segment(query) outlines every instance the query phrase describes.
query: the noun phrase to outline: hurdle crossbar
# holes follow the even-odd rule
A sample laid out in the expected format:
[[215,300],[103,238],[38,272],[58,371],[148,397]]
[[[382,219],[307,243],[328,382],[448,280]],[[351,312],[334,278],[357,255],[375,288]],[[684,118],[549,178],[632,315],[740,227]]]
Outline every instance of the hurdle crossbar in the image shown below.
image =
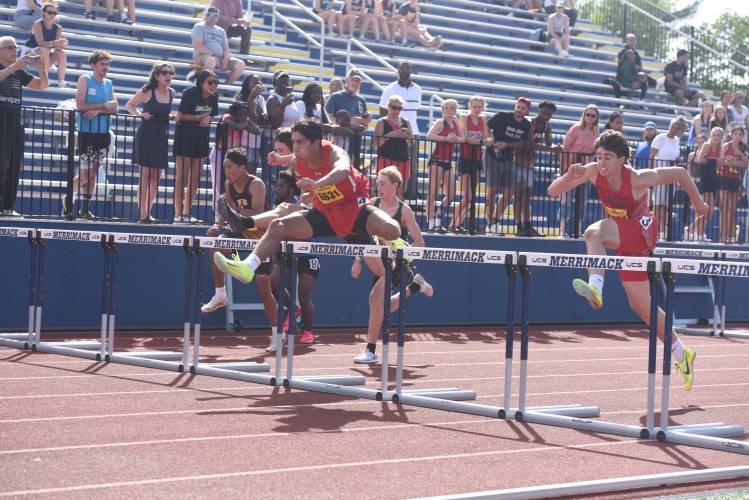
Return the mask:
[[744,429],[739,426],[730,426],[720,423],[712,424],[708,426],[696,426],[690,425],[680,426],[676,429],[668,428],[669,410],[672,338],[673,334],[673,314],[675,281],[678,274],[704,275],[723,277],[749,278],[749,263],[739,262],[695,260],[664,258],[662,262],[662,270],[663,278],[666,283],[665,333],[664,344],[662,390],[660,424],[656,437],[660,441],[749,455],[749,443],[729,438],[745,436]]
[[[653,279],[659,269],[660,259],[601,255],[559,254],[522,252],[518,255],[524,287],[522,298],[523,302],[521,317],[521,368],[519,386],[518,409],[513,413],[516,420],[601,433],[605,433],[645,439],[650,438],[652,433],[647,427],[614,423],[592,419],[600,415],[600,409],[594,406],[588,407],[577,405],[571,405],[567,407],[533,408],[526,406],[527,369],[529,351],[528,344],[529,340],[528,327],[530,320],[529,305],[531,300],[529,290],[532,274],[532,268],[537,267],[582,269],[625,270],[648,272],[650,277],[651,309],[651,317],[657,317],[657,280]],[[647,425],[652,429],[654,418],[656,334],[656,322],[651,321],[649,344],[647,411]]]
[[[210,259],[212,250],[223,250],[252,251],[257,245],[257,240],[215,237],[196,237],[193,244],[194,248],[193,253],[197,262],[197,283],[193,295],[194,300],[192,309],[193,351],[190,373],[248,382],[265,385],[275,385],[276,378],[268,375],[260,375],[259,372],[270,372],[270,364],[244,361],[221,361],[206,363],[200,363],[200,349],[202,318],[200,311],[200,306],[202,294],[202,279],[206,250]],[[233,279],[228,275],[225,279]]]
[[[506,406],[511,396],[512,372],[512,347],[514,331],[515,263],[516,253],[511,251],[497,251],[461,249],[407,247],[398,249],[396,267],[405,268],[406,263],[415,260],[428,260],[446,262],[494,264],[503,267],[508,277],[507,320],[506,330],[505,367],[503,402]],[[474,390],[459,390],[454,388],[418,390],[403,390],[402,386],[404,362],[405,340],[405,313],[407,300],[402,288],[400,299],[399,323],[397,339],[398,356],[396,370],[396,383],[395,392],[390,395],[390,399],[397,403],[447,411],[496,418],[503,418],[505,405],[501,407],[467,402],[477,398]]]

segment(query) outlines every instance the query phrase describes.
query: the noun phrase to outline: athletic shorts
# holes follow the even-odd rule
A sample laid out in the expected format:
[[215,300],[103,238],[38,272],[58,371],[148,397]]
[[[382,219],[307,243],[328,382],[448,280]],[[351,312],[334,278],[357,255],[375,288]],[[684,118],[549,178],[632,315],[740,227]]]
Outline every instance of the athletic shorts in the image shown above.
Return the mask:
[[[361,208],[355,220],[350,233],[342,238],[349,244],[365,244],[370,245],[375,244],[373,237],[367,233],[366,227],[366,223],[369,216],[376,208],[371,205],[364,205]],[[325,215],[316,209],[312,208],[302,212],[303,215],[314,231],[312,238],[321,237],[337,237],[336,233]]]
[[508,188],[512,186],[513,162],[512,160],[503,161],[497,159],[490,154],[485,156],[486,174],[486,187],[495,189]]
[[97,164],[102,163],[107,157],[108,150],[111,142],[111,136],[108,132],[104,133],[78,132],[78,152],[81,168],[91,168]]
[[670,197],[674,195],[676,191],[675,185],[671,184],[667,184],[665,185],[661,185],[655,186],[652,190],[652,195],[653,205],[656,206],[660,205],[665,206],[669,206]]
[[739,178],[726,177],[720,176],[718,179],[718,189],[723,191],[727,191],[731,193],[739,193],[741,188],[741,179]]
[[514,184],[514,188],[517,189],[532,188],[533,184],[533,168],[515,163],[513,163],[512,170],[513,174],[512,176]]
[[481,171],[483,166],[481,160],[477,159],[461,158],[459,162],[458,172],[462,175],[465,174],[472,174]]
[[[664,84],[665,91],[669,94],[673,96],[675,96],[676,91],[682,87],[677,87],[666,84],[665,86]],[[695,96],[699,92],[695,90],[690,90],[687,92],[685,92],[685,97],[686,99],[691,101]]]
[[319,276],[321,267],[319,258],[314,256],[299,256],[297,263],[297,275],[306,274],[310,275],[316,280]]
[[718,178],[715,164],[712,165],[708,164],[699,165],[699,180],[698,187],[700,194],[711,193],[717,192],[718,188]]
[[[620,244],[616,251],[616,256],[647,257],[651,256],[657,242],[658,230],[658,221],[651,215],[646,215],[638,219],[633,219],[618,217],[610,218],[617,224],[619,235]],[[646,281],[648,277],[646,272],[638,271],[619,271],[621,281]]]
[[432,160],[430,159],[428,163],[429,168],[430,167],[438,167],[445,171],[449,171],[452,167],[452,163],[451,161],[439,160]]

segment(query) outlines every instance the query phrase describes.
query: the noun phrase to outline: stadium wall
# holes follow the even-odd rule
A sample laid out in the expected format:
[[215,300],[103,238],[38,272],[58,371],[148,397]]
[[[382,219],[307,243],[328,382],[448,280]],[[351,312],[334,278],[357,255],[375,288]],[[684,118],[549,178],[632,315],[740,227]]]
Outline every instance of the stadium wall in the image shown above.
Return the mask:
[[[181,248],[120,245],[117,274],[117,328],[122,329],[180,329],[184,318],[186,258]],[[435,287],[435,295],[429,299],[420,294],[408,302],[407,323],[413,325],[504,324],[506,320],[507,278],[504,266],[425,261],[417,263],[417,268]],[[103,252],[97,243],[50,241],[46,245],[46,267],[43,302],[43,330],[97,329],[100,321],[103,262]],[[607,272],[604,309],[595,312],[571,290],[572,278],[586,276],[581,269],[533,269],[530,316],[534,323],[610,323],[639,321],[626,305],[624,292],[615,273]],[[350,277],[351,259],[323,256],[321,274],[313,293],[317,327],[365,326],[367,319],[371,274],[365,270],[357,281]],[[2,288],[0,330],[24,331],[27,319],[29,244],[20,238],[0,238]],[[569,240],[425,235],[429,247],[549,252],[554,253],[585,253],[583,241]],[[17,227],[31,227],[143,233],[204,235],[203,229],[141,226],[18,221]],[[735,279],[728,282],[728,320],[749,321],[749,309],[745,308],[745,282]],[[711,310],[704,296],[680,297],[677,302],[677,313],[688,311],[690,316],[709,317]],[[261,311],[237,312],[237,318],[248,328],[267,326],[267,321]],[[235,297],[243,301],[258,302],[255,285],[243,286],[235,282]],[[224,328],[226,315],[220,311],[204,317],[204,328]],[[208,301],[214,291],[207,260],[203,283],[203,302]],[[678,284],[697,284],[682,276]],[[14,225],[7,218],[2,225]]]

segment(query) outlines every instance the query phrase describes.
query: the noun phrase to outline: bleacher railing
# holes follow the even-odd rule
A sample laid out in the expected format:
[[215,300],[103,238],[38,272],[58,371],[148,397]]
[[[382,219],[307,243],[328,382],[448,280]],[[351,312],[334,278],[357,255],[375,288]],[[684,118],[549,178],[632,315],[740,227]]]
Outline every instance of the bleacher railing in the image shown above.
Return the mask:
[[[110,116],[111,143],[99,159],[98,170],[80,155],[76,145],[81,136],[76,131],[76,112],[27,107],[22,110],[25,124],[25,145],[15,210],[27,217],[58,219],[80,217],[87,197],[87,207],[97,220],[115,222],[139,222],[148,214],[162,223],[173,223],[175,216],[185,215],[184,223],[211,224],[215,221],[215,197],[224,191],[225,179],[222,163],[226,151],[234,146],[247,148],[253,161],[250,167],[267,185],[267,206],[273,205],[278,168],[268,166],[266,160],[275,139],[271,129],[235,130],[222,125],[210,128],[208,156],[182,160],[182,177],[176,174],[177,162],[173,155],[174,126],[164,119],[165,135],[155,147],[166,147],[167,169],[154,169],[136,164],[133,155],[140,118],[127,115]],[[369,176],[371,196],[375,196],[376,173],[385,166],[395,165],[406,180],[400,193],[415,212],[421,230],[443,233],[514,235],[527,234],[528,225],[543,236],[581,238],[586,227],[604,215],[596,190],[587,184],[557,199],[547,196],[547,186],[571,164],[591,161],[592,154],[535,151],[533,155],[514,155],[514,162],[500,163],[494,149],[420,139],[400,139],[386,147],[387,138],[338,132],[327,137],[348,151],[354,166]],[[697,222],[686,193],[672,185],[651,190],[651,204],[661,225],[661,238],[670,241],[747,241],[748,210],[745,187],[739,193],[719,193],[711,198],[716,210],[706,221]],[[686,147],[678,161],[668,163],[645,159],[630,162],[638,169],[672,165],[688,168]],[[693,165],[690,171],[698,183],[702,167]],[[155,193],[147,180],[159,170]],[[467,167],[472,163],[479,172],[471,174]],[[181,206],[176,199],[180,190],[184,195]],[[563,138],[555,135],[553,144],[561,144]],[[149,195],[153,197],[153,207],[148,211]],[[193,203],[184,202],[193,194]],[[189,174],[195,168],[196,178]]]
[[651,8],[645,0],[581,0],[578,4],[580,17],[585,18],[616,36],[624,38],[629,32],[638,36],[638,50],[644,55],[651,56],[658,60],[667,62],[674,61],[677,50],[686,48],[690,53],[688,80],[710,90],[717,94],[723,89],[734,91],[746,84],[748,60],[744,54],[736,50],[731,42],[709,32],[697,30],[688,25],[674,22],[673,17],[664,16],[657,12],[650,12]]

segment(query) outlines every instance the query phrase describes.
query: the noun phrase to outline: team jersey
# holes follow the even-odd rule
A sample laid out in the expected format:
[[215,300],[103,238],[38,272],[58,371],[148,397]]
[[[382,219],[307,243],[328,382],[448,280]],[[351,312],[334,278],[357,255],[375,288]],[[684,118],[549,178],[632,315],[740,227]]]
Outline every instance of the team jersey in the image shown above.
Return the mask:
[[243,209],[248,210],[252,208],[252,195],[250,192],[250,186],[256,177],[252,175],[248,174],[246,183],[241,191],[237,191],[232,182],[229,183],[228,193],[230,198],[239,212]]

